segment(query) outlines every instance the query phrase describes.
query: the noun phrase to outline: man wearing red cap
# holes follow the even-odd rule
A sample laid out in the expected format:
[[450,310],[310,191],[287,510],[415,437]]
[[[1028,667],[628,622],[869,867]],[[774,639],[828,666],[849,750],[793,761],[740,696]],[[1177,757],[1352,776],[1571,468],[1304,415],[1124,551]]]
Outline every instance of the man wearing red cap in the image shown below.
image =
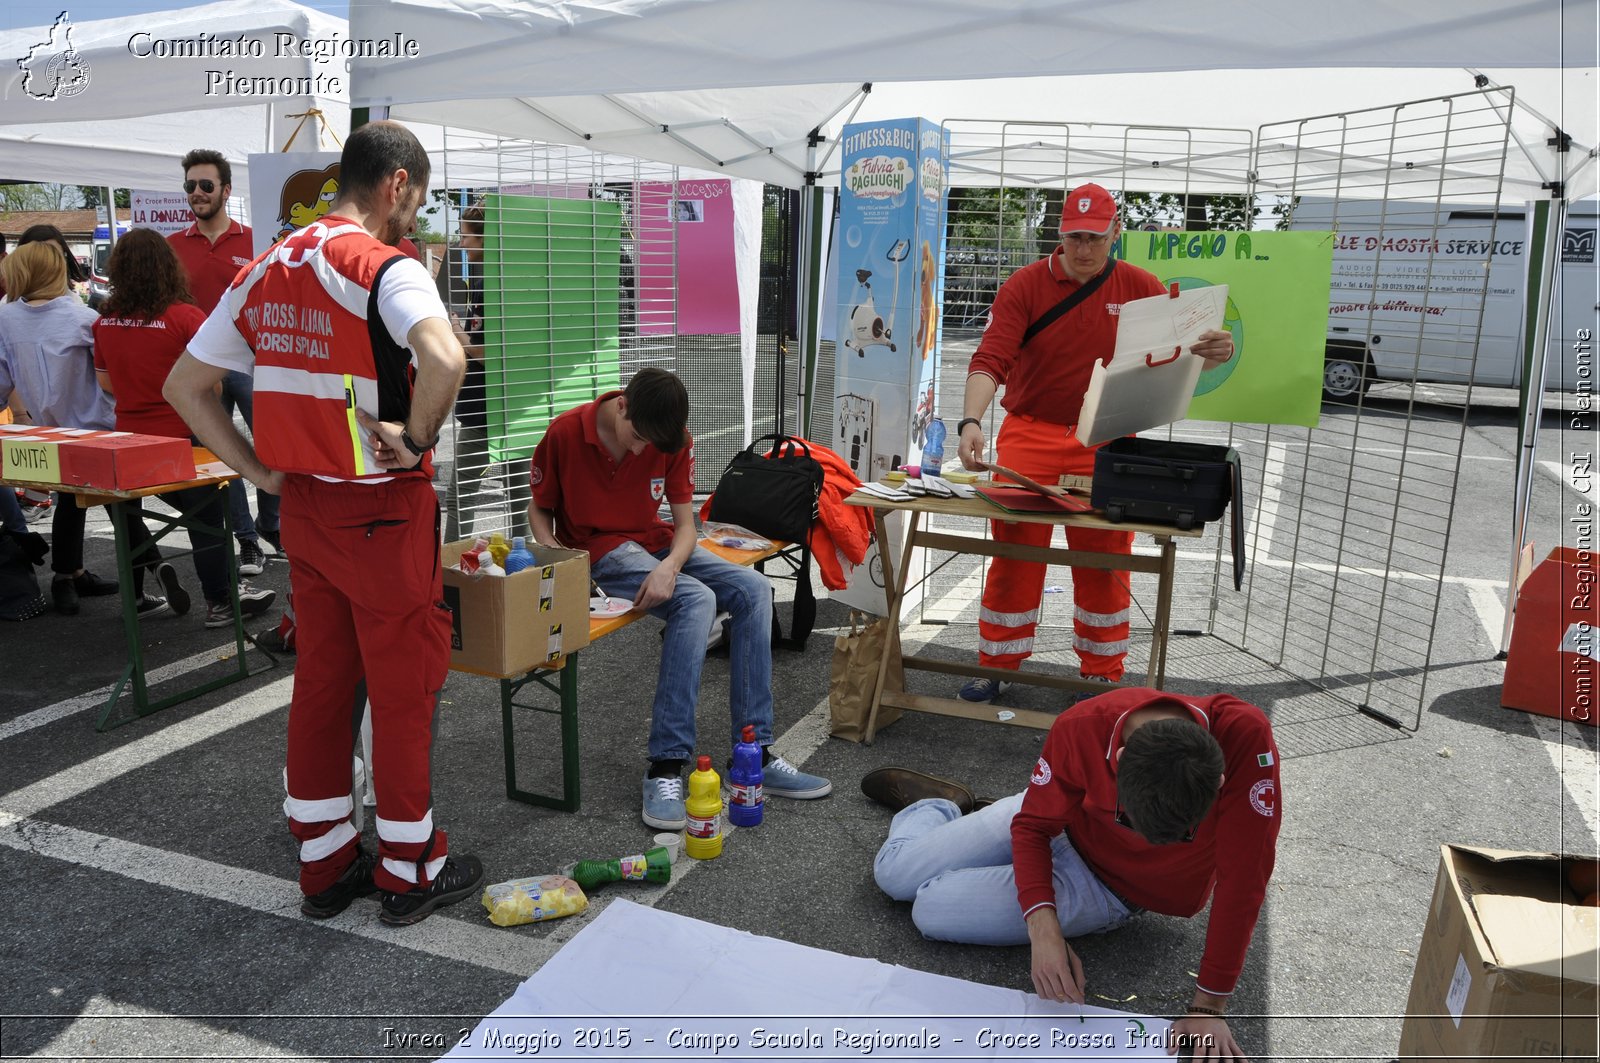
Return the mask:
[[[1048,258],[1019,269],[999,289],[967,378],[957,451],[966,469],[982,469],[986,443],[981,420],[1002,384],[1005,417],[996,441],[996,462],[1043,482],[1056,483],[1061,475],[1092,475],[1095,449],[1078,441],[1075,424],[1095,362],[1109,363],[1114,350],[1118,315],[1124,302],[1165,293],[1161,282],[1146,270],[1109,257],[1120,230],[1116,203],[1108,191],[1092,182],[1068,192],[1063,203],[1060,244]],[[1043,563],[996,556],[989,569],[980,611],[980,665],[1014,670],[1032,653],[1045,575]],[[1074,644],[1083,678],[1115,683],[1121,679],[1129,639],[1129,590],[1125,573],[1074,567]],[[1132,533],[1070,526],[1065,533],[1072,550],[1125,554],[1131,552]],[[1049,544],[1052,525],[992,521],[994,540],[1043,547]],[[1214,366],[1232,357],[1234,341],[1227,331],[1207,331],[1191,350]],[[1008,684],[978,677],[960,689],[963,700],[991,702]],[[1029,338],[1029,327],[1082,289],[1090,293]]]

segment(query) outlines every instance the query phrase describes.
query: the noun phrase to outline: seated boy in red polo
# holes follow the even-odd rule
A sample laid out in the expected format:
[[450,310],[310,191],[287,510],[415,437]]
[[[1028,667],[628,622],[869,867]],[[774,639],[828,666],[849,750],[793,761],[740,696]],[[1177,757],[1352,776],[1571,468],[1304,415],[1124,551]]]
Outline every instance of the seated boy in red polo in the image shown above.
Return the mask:
[[[771,667],[772,592],[766,576],[698,548],[692,507],[693,443],[687,430],[688,398],[682,382],[670,372],[650,366],[633,375],[624,391],[607,393],[556,418],[535,451],[531,469],[533,499],[528,513],[535,541],[545,546],[588,550],[593,578],[609,597],[626,600],[666,622],[648,745],[649,768],[642,785],[642,819],[660,830],[681,830],[686,823],[682,772],[697,750],[695,714],[708,635],[719,611],[731,614],[730,749],[746,725],[753,725],[764,752],[764,788],[767,795],[799,799],[821,798],[832,792],[830,781],[803,772],[770,751],[773,705]],[[658,516],[663,500],[669,505],[672,524]]]

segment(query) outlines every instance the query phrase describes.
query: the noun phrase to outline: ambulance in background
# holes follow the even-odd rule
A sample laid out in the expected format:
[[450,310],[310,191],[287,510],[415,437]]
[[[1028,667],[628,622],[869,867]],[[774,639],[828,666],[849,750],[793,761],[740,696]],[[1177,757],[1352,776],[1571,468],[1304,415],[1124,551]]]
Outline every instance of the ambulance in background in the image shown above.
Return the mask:
[[[1293,206],[1291,230],[1335,230],[1323,393],[1329,401],[1352,401],[1377,382],[1392,381],[1516,388],[1522,386],[1524,293],[1528,263],[1530,209],[1522,205],[1472,205],[1346,200],[1338,202],[1305,195]],[[1600,278],[1595,259],[1600,202],[1588,200],[1570,204],[1561,243],[1557,302],[1551,322],[1546,388],[1558,391],[1580,390],[1579,360],[1571,355],[1571,344],[1584,327],[1593,333],[1600,308]],[[1585,363],[1581,389],[1593,389],[1592,363]]]
[[[91,242],[92,256],[90,264],[90,290],[89,305],[96,310],[109,294],[110,286],[107,274],[107,265],[112,248],[109,226],[102,224],[94,229]],[[131,227],[119,222],[117,228],[118,239],[126,235]]]

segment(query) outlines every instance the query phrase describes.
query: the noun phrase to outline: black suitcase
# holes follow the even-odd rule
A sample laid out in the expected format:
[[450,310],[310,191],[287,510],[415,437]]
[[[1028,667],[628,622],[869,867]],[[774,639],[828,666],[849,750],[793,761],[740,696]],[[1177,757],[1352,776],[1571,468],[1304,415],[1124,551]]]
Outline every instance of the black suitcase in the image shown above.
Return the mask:
[[1091,504],[1113,522],[1130,520],[1173,525],[1183,530],[1221,518],[1233,496],[1238,453],[1225,446],[1132,437],[1114,439],[1096,452],[1091,491]]
[[1241,589],[1245,568],[1242,483],[1242,473],[1238,451],[1225,446],[1129,437],[1112,440],[1096,452],[1091,488],[1091,504],[1114,523],[1127,519],[1174,526],[1185,530],[1220,518],[1232,502],[1231,533],[1234,588]]

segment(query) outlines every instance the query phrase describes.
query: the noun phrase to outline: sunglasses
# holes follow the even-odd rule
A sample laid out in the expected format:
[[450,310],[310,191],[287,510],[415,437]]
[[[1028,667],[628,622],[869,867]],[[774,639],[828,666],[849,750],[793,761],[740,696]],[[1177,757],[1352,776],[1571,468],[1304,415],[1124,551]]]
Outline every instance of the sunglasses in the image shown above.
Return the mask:
[[203,193],[212,194],[216,189],[216,183],[210,179],[192,180],[183,181],[182,188],[186,194],[190,194],[194,192],[197,186]]
[[[1127,829],[1137,831],[1125,813],[1119,802],[1115,809],[1113,820],[1116,824]],[[1196,828],[1192,825],[1183,837],[1178,840],[1183,843],[1190,843],[1195,840]]]

